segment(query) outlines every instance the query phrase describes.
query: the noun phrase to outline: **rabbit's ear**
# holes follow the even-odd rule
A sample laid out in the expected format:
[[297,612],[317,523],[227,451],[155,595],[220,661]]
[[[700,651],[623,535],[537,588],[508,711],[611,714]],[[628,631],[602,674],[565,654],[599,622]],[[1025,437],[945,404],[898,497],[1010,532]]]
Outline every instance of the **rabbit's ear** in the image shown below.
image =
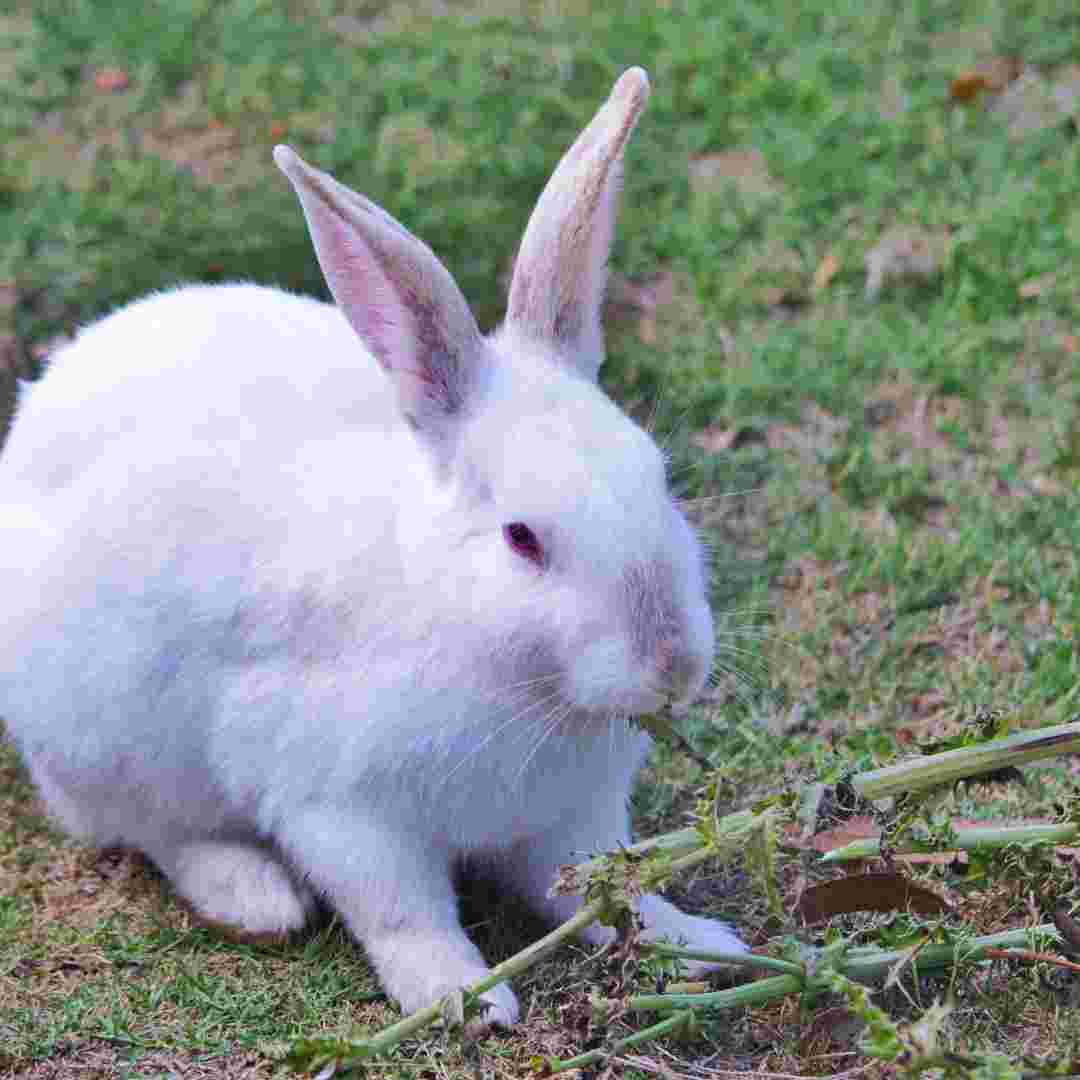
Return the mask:
[[606,265],[613,237],[624,147],[646,103],[649,91],[648,77],[642,68],[630,68],[618,79],[609,98],[562,159],[540,197],[527,226],[516,261],[509,297],[507,328],[554,347],[586,377],[596,379],[603,357],[600,314],[606,277]]
[[479,378],[485,354],[477,324],[454,279],[430,249],[378,206],[303,161],[290,147],[279,146],[274,149],[274,160],[291,182],[299,198],[325,279],[341,312],[395,384],[402,411],[412,426],[423,436],[438,443],[458,421]]

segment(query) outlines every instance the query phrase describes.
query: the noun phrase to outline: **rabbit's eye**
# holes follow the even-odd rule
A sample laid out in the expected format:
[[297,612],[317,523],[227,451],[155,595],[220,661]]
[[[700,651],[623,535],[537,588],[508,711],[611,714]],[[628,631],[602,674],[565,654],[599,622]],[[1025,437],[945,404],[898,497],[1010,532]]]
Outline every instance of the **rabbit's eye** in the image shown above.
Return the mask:
[[514,522],[503,527],[503,534],[508,544],[515,553],[542,567],[544,563],[544,550],[539,540],[533,531],[526,524],[519,522]]

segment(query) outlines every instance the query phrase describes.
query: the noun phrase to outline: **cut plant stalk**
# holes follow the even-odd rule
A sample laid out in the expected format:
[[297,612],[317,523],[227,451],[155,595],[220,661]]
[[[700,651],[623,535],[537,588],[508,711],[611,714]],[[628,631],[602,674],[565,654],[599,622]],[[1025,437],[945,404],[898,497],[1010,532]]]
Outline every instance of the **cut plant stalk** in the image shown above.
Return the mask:
[[1076,722],[1024,732],[979,745],[908,760],[880,769],[861,773],[852,778],[851,783],[859,795],[871,801],[903,793],[917,793],[962,779],[1066,753],[1080,752],[1080,724]]
[[[943,850],[994,850],[1013,844],[1043,843],[1056,844],[1067,844],[1080,837],[1080,825],[1066,824],[1042,824],[1023,826],[964,826],[954,828],[954,838]],[[880,838],[868,837],[829,851],[822,856],[822,862],[832,863],[880,856]],[[889,850],[896,854],[903,854],[923,850],[910,844],[905,844]]]
[[590,1065],[599,1063],[613,1056],[642,1043],[671,1034],[675,1034],[693,1022],[693,1011],[688,1009],[679,1011],[649,1027],[614,1042],[604,1048],[598,1048],[566,1060],[554,1058],[547,1059],[544,1075],[553,1075],[573,1070],[578,1070]]
[[[872,982],[884,977],[908,956],[913,967],[923,971],[940,969],[958,962],[974,962],[987,958],[988,953],[1011,949],[1029,950],[1041,940],[1061,941],[1061,936],[1052,924],[1043,924],[1029,929],[1007,931],[964,940],[951,944],[930,944],[917,948],[884,951],[873,947],[851,949],[838,960],[835,968],[857,982]],[[651,1011],[693,1008],[728,1008],[760,1004],[804,989],[815,978],[804,973],[769,977],[741,986],[705,994],[656,994],[632,996],[628,1001],[609,1003],[625,1005],[633,1011]]]

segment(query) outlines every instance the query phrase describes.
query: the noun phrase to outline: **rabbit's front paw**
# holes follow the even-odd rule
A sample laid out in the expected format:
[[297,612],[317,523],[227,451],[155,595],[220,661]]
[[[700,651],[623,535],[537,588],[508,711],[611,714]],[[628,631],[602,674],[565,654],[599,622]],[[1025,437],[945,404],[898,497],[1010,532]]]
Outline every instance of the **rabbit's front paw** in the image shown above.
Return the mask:
[[244,845],[207,843],[185,847],[175,855],[172,877],[177,890],[192,906],[198,918],[227,933],[247,939],[283,936],[304,926],[314,905],[314,898],[308,889],[294,881],[284,867],[260,849]]
[[[406,1014],[427,1006],[484,977],[488,972],[482,969],[462,973],[455,978],[446,970],[430,970],[426,973],[411,971],[406,979],[386,979],[387,986]],[[465,1027],[472,1034],[478,1034],[494,1027],[506,1028],[516,1023],[521,1012],[516,996],[507,984],[503,982],[480,995],[480,1001],[485,1007],[482,1014],[470,1018]]]
[[[489,974],[476,947],[463,935],[415,930],[409,934],[401,932],[364,939],[365,949],[375,963],[385,988],[398,1002],[404,1013],[412,1013],[480,980]],[[517,1021],[520,1011],[516,996],[507,984],[499,984],[479,996],[487,1007],[482,1015],[470,1020],[467,1027],[470,1032],[477,1033],[495,1027],[509,1027]]]
[[481,995],[481,1001],[487,1005],[483,1014],[470,1020],[467,1025],[467,1031],[473,1035],[482,1034],[492,1028],[508,1028],[518,1021],[520,1010],[519,1004],[513,992],[507,984],[501,983]]
[[[645,924],[645,936],[651,940],[665,938],[675,945],[681,945],[690,950],[714,953],[744,953],[748,951],[748,947],[729,926],[719,921],[686,914],[661,898],[652,895],[641,898],[640,911]],[[685,971],[691,975],[700,974],[718,967],[714,961],[685,961]]]

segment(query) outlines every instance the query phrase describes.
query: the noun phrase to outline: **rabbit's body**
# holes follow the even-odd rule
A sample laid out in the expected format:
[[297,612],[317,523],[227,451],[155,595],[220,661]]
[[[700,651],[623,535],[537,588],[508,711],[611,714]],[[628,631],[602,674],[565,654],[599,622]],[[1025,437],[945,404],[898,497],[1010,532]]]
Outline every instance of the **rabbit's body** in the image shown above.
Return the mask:
[[[564,207],[582,176],[553,178],[556,223],[583,213],[601,236],[583,269],[565,257],[543,281],[545,253],[563,234],[523,243],[507,325],[485,342],[442,266],[394,221],[283,151],[279,161],[298,189],[338,307],[250,285],[188,288],[140,301],[83,332],[25,397],[0,464],[0,580],[6,615],[0,631],[0,704],[46,800],[68,829],[101,844],[123,844],[147,851],[202,917],[257,935],[301,927],[320,893],[366,945],[388,989],[410,1010],[484,973],[484,963],[457,923],[451,869],[460,857],[479,856],[546,914],[565,918],[577,901],[546,897],[558,864],[628,842],[626,797],[649,742],[628,718],[700,689],[713,647],[698,546],[666,490],[662,458],[650,438],[613,406],[593,382],[599,363],[597,255],[606,256],[604,206]],[[641,907],[649,929],[718,950],[742,947],[727,929],[646,896]],[[629,75],[579,143],[621,116],[623,141],[644,98]],[[511,991],[490,991],[488,1021],[510,1022],[518,1011]],[[541,328],[547,295],[561,297],[548,335]]]

